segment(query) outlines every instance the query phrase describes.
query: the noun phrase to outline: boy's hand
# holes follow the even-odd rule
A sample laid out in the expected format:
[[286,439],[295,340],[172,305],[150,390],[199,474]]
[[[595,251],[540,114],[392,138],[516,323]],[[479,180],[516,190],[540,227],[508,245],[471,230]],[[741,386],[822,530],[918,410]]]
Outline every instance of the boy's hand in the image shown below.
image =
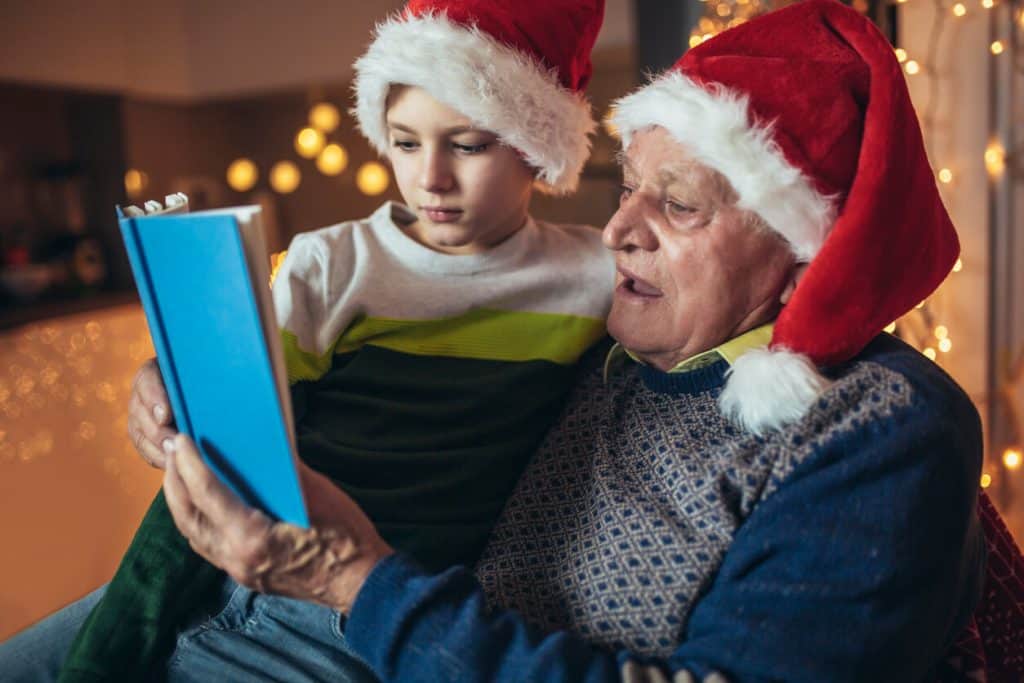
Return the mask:
[[178,528],[198,554],[225,571],[237,582],[259,592],[278,594],[326,605],[345,613],[350,610],[360,589],[377,562],[394,552],[354,501],[327,478],[300,462],[299,474],[310,515],[311,529],[305,529],[282,522],[274,522],[259,510],[249,507],[234,495],[204,463],[191,440],[186,435],[178,435],[174,442],[175,451],[168,457],[163,486],[166,501]]
[[155,359],[150,359],[141,366],[134,379],[129,405],[128,418],[128,434],[135,448],[145,461],[154,467],[164,469],[166,461],[166,453],[173,445],[173,440],[178,431],[174,427],[173,420],[166,391]]

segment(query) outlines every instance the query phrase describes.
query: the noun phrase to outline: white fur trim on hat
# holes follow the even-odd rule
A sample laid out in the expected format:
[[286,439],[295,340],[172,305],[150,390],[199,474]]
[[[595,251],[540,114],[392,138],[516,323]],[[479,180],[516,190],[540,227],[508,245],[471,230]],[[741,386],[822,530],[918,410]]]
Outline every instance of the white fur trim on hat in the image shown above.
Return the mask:
[[821,247],[835,219],[834,202],[814,189],[805,175],[787,161],[772,137],[772,124],[760,125],[751,122],[748,110],[748,98],[721,85],[713,84],[705,88],[678,72],[672,70],[615,103],[612,121],[619,131],[626,149],[634,132],[650,126],[661,126],[688,149],[698,161],[724,174],[739,195],[738,206],[756,212],[777,232],[787,239],[799,260],[810,261]]
[[531,57],[503,44],[475,27],[459,25],[440,13],[415,17],[396,16],[379,25],[369,50],[355,63],[356,118],[362,132],[382,155],[388,152],[388,134],[385,121],[385,105],[391,83],[418,86],[484,128],[498,135],[503,142],[520,151],[529,165],[537,169],[540,189],[560,195],[575,190],[590,149],[589,136],[596,126],[586,97],[562,87],[556,76]]
[[780,428],[803,417],[816,400],[832,383],[821,374],[807,356],[782,349],[772,350],[762,348],[746,352],[735,361],[726,374],[726,384],[719,398],[719,404],[724,414],[737,424],[757,435]]

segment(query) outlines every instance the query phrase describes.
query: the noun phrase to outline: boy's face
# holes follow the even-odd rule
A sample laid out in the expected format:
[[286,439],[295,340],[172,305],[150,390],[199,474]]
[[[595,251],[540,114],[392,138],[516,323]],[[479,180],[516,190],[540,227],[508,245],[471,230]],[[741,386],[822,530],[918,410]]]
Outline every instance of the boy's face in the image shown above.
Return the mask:
[[434,98],[421,88],[409,86],[392,86],[386,114],[390,145],[389,155],[400,192],[418,218],[408,229],[410,236],[426,246],[445,253],[478,253],[496,245],[524,226],[534,176],[515,150],[501,143],[494,133],[474,127],[469,119]]

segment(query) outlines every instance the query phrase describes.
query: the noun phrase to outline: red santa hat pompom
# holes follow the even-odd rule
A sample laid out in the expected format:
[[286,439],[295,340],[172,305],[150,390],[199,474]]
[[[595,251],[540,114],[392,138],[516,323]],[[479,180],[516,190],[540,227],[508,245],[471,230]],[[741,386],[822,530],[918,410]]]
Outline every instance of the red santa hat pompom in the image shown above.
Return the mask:
[[769,348],[744,354],[732,367],[720,400],[725,412],[750,430],[761,433],[801,418],[829,383],[818,369],[851,359],[890,323],[927,297],[948,274],[960,250],[955,231],[941,201],[900,67],[889,44],[869,20],[835,0],[807,0],[732,28],[688,51],[670,70],[616,103],[614,121],[626,147],[633,133],[649,126],[662,126],[699,161],[728,177],[739,197],[739,206],[757,213],[790,244],[797,259],[810,263],[791,299],[778,316]]
[[401,13],[379,25],[369,49],[355,64],[356,117],[361,131],[383,155],[389,149],[385,121],[385,104],[391,84],[416,85],[518,149],[527,163],[536,169],[539,188],[558,195],[574,190],[590,149],[589,136],[595,129],[590,107],[583,94],[592,72],[590,54],[603,18],[604,0],[519,0],[510,3],[493,0],[411,0]]

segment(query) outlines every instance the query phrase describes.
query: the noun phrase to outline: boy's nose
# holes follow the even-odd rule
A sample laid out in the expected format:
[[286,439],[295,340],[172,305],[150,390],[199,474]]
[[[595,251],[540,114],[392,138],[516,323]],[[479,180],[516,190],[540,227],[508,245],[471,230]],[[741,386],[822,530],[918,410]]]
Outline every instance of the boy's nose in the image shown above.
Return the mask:
[[424,154],[420,183],[422,188],[428,192],[435,193],[445,192],[451,190],[454,184],[454,179],[448,158],[443,152],[431,150]]

